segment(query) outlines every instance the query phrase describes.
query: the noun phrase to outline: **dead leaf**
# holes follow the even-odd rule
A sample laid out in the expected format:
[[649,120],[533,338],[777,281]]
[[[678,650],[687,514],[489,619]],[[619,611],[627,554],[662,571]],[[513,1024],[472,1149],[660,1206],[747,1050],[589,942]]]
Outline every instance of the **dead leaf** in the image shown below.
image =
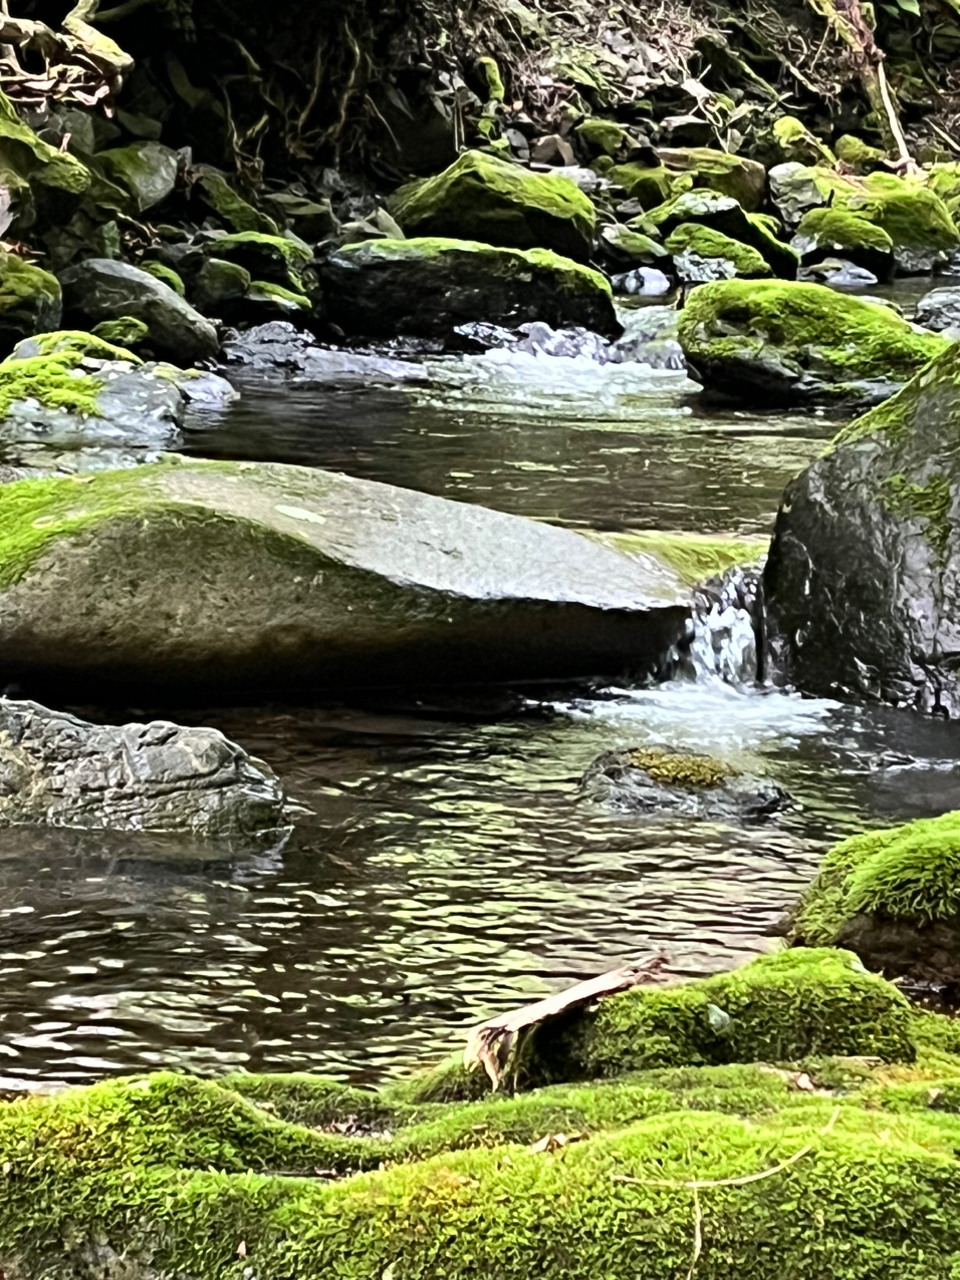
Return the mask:
[[245,1241],[241,1241],[237,1248],[236,1252],[239,1257],[244,1258],[248,1256],[248,1249]]

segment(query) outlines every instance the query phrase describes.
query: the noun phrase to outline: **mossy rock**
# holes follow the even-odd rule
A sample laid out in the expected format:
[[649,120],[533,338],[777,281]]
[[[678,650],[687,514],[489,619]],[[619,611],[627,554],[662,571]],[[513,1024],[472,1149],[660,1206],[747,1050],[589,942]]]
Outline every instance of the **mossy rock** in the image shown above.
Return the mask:
[[259,311],[276,316],[304,318],[312,312],[312,304],[309,297],[270,282],[252,280],[245,296],[245,302]]
[[418,238],[453,238],[524,250],[548,249],[579,262],[587,262],[592,252],[597,216],[592,202],[569,180],[552,174],[540,175],[480,151],[469,151],[440,175],[399,189],[388,207],[406,235]]
[[578,125],[574,132],[587,152],[588,158],[592,159],[600,155],[605,155],[617,160],[625,158],[634,145],[634,140],[626,129],[614,122],[598,118],[591,118]]
[[[648,165],[637,162],[630,162],[614,166],[607,166],[604,173],[605,177],[618,186],[623,188],[628,198],[637,201],[645,209],[652,209],[671,197],[673,190],[673,178],[669,170],[663,165]],[[593,168],[601,171],[596,161]]]
[[[777,1280],[784,1276],[838,1275],[837,1259],[849,1280],[941,1280],[960,1253],[960,1232],[953,1209],[960,1178],[960,1121],[951,1108],[958,1095],[955,1063],[945,1061],[940,1073],[898,1083],[823,1062],[847,1087],[803,1095],[779,1074],[743,1067],[643,1073],[622,1083],[545,1089],[535,1095],[395,1115],[395,1137],[347,1138],[274,1116],[225,1085],[162,1074],[0,1104],[0,1261],[11,1275],[47,1280],[67,1274],[207,1280],[254,1274],[294,1280],[381,1280],[385,1276],[475,1280],[477,1276],[509,1280],[685,1280],[696,1251],[698,1280]],[[331,1088],[317,1080],[315,1093],[329,1101]],[[294,1091],[299,1100],[310,1091],[301,1077]]]
[[774,275],[786,279],[795,279],[799,261],[797,254],[777,238],[768,221],[762,215],[746,213],[734,198],[707,191],[688,191],[677,196],[630,224],[640,230],[647,226],[666,238],[683,224],[698,224],[756,250],[768,265]]
[[60,284],[53,275],[11,253],[0,250],[0,352],[7,352],[22,338],[58,328],[62,317],[62,298]]
[[960,812],[952,812],[938,818],[913,822],[903,826],[864,833],[837,844],[825,857],[816,880],[796,907],[789,924],[792,941],[814,946],[844,945],[859,954],[865,963],[892,976],[955,984],[960,980]]
[[690,296],[680,318],[679,338],[691,370],[709,392],[756,403],[793,405],[814,403],[867,404],[887,398],[946,347],[943,337],[916,333],[908,323],[892,311],[816,284],[734,280],[702,286]]
[[881,149],[874,147],[853,135],[845,134],[838,139],[834,147],[836,158],[858,175],[865,175],[878,170],[883,171],[887,157]]
[[[91,360],[128,362],[134,364],[142,363],[141,358],[125,347],[100,334],[85,331],[63,330],[50,332],[21,341],[0,368],[5,368],[17,361],[29,360],[35,357],[53,357],[65,354]],[[145,335],[145,327],[139,326],[134,330],[124,325],[125,331],[139,338]]]
[[779,118],[774,122],[772,133],[777,149],[784,161],[806,164],[821,164],[834,165],[836,158],[829,148],[822,142],[795,116],[786,115]]
[[111,180],[130,193],[134,213],[143,213],[162,203],[173,191],[176,185],[179,164],[177,152],[155,141],[137,141],[126,146],[101,152],[96,157],[97,164]]
[[308,294],[315,286],[315,277],[312,266],[313,252],[309,246],[298,240],[249,231],[214,237],[204,245],[204,251],[207,256],[235,263],[251,273],[251,278],[275,284],[301,295]]
[[630,265],[662,265],[662,260],[669,256],[664,246],[650,236],[631,229],[621,224],[613,224],[603,228],[601,235],[601,245],[621,266]]
[[162,262],[151,260],[145,260],[140,263],[141,269],[167,285],[181,297],[186,297],[186,289],[182,278],[177,271]]
[[[650,556],[640,563],[562,529],[444,499],[313,469],[267,464],[171,460],[126,472],[0,485],[0,664],[10,677],[30,670],[56,681],[171,690],[203,687],[207,698],[242,688],[307,690],[370,677],[402,683],[429,668],[432,681],[478,679],[610,670],[654,664],[685,632],[689,593],[672,569]],[[81,393],[65,369],[83,357],[68,352],[51,358],[66,365],[58,395]],[[27,360],[8,376],[28,377]]]
[[45,192],[55,198],[58,192],[63,198],[50,200],[51,211],[62,214],[75,207],[79,199],[91,187],[92,177],[88,169],[75,157],[44,142],[21,120],[9,98],[0,91],[0,168],[12,173],[18,181],[29,185],[39,206],[46,203]]
[[221,315],[232,310],[247,293],[252,281],[251,273],[239,264],[208,256],[192,281],[191,300],[201,311]]
[[673,256],[675,268],[681,280],[697,283],[718,279],[767,277],[772,274],[770,266],[757,250],[708,227],[694,223],[681,223],[670,232],[664,244],[665,249]]
[[745,211],[754,212],[760,208],[764,200],[766,185],[766,172],[762,164],[743,157],[705,147],[659,148],[657,154],[669,172],[689,178],[694,189],[704,188],[735,199]]
[[722,575],[732,568],[756,566],[765,555],[769,544],[768,538],[745,539],[717,538],[684,532],[628,531],[620,533],[600,532],[589,535],[627,554],[653,554],[674,568],[689,586],[697,586]]
[[826,452],[789,485],[783,500],[765,573],[766,599],[780,636],[780,658],[801,688],[814,692],[885,702],[949,718],[960,718],[960,677],[954,661],[954,637],[960,624],[960,452],[960,346],[947,343],[939,357],[924,368],[894,397],[845,428]]
[[213,171],[204,171],[197,181],[196,186],[205,202],[232,232],[250,232],[272,236],[279,236],[279,228],[274,220],[257,209],[234,190],[224,174]]
[[858,214],[845,209],[829,207],[811,210],[804,215],[791,242],[805,264],[814,264],[836,254],[872,272],[879,278],[887,278],[892,271],[894,246],[890,235],[881,227]]
[[149,333],[148,325],[137,318],[129,316],[122,316],[114,320],[108,320],[94,326],[91,331],[92,335],[114,346],[131,350],[147,340]]
[[447,336],[458,325],[474,320],[509,326],[540,319],[554,327],[578,325],[612,337],[620,333],[608,280],[597,272],[546,250],[521,251],[462,241],[435,239],[369,241],[345,247],[330,256],[321,273],[329,317],[348,333],[379,337],[401,333],[425,336]]

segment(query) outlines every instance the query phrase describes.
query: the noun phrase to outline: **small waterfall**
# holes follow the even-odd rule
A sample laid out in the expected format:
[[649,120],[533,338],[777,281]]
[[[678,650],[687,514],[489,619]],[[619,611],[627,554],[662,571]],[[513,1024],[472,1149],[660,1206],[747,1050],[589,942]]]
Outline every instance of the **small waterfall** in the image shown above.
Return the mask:
[[692,636],[686,658],[688,673],[696,680],[718,679],[730,685],[755,684],[762,678],[762,652],[763,614],[760,566],[743,568],[734,566],[722,576],[698,588],[691,622]]

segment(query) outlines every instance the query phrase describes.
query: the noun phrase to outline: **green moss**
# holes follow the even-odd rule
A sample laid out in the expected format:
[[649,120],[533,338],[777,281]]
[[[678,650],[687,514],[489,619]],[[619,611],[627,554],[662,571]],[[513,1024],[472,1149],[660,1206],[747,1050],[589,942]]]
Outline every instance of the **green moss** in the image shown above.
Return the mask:
[[56,188],[77,196],[82,195],[91,185],[91,174],[75,157],[44,142],[21,120],[9,98],[0,91],[0,167],[9,167],[18,177],[31,179],[43,185]]
[[131,348],[146,340],[149,334],[149,329],[146,323],[136,317],[122,316],[115,320],[103,321],[93,327],[92,334],[106,343],[124,348]]
[[640,233],[620,224],[614,224],[603,228],[602,239],[617,257],[627,262],[652,263],[669,256],[666,249],[650,236]]
[[811,237],[821,246],[828,246],[839,251],[867,250],[875,253],[892,254],[893,242],[889,234],[880,226],[849,210],[830,207],[811,210],[804,215],[797,229],[797,237]]
[[915,430],[928,422],[932,404],[936,406],[937,417],[946,427],[945,439],[955,430],[960,418],[960,345],[948,342],[932,361],[920,368],[919,372],[893,397],[850,423],[829,443],[828,452],[850,442],[873,437],[883,439],[889,444],[900,445],[908,443]]
[[960,813],[953,812],[936,819],[923,820],[894,828],[868,832],[841,842],[828,853],[814,882],[797,907],[791,923],[791,936],[813,946],[832,943],[845,923],[860,912],[878,913],[887,917],[922,923],[960,915]]
[[506,90],[496,60],[488,55],[478,59],[478,64],[484,76],[487,88],[487,97],[489,101],[501,103],[505,100]]
[[799,259],[795,251],[778,239],[771,228],[771,221],[760,214],[747,214],[733,198],[709,191],[692,190],[678,195],[645,215],[645,222],[656,231],[668,236],[678,227],[685,224],[699,224],[756,250],[776,275],[788,278],[795,277]]
[[250,232],[275,236],[280,235],[276,221],[255,208],[232,188],[223,174],[207,172],[201,175],[196,184],[206,202],[233,232]]
[[246,298],[250,303],[272,304],[281,310],[287,312],[292,311],[309,312],[313,306],[307,296],[294,292],[279,285],[264,281],[252,280],[247,290]]
[[250,231],[246,231],[215,238],[206,245],[206,252],[211,257],[234,262],[250,271],[253,277],[281,285],[300,295],[305,293],[304,273],[312,262],[313,253],[310,247],[301,242],[280,236],[273,236]]
[[837,158],[857,173],[865,174],[882,167],[886,159],[883,151],[866,143],[861,139],[852,135],[846,134],[837,139],[834,150]]
[[181,297],[185,297],[185,287],[182,279],[176,271],[161,262],[146,260],[140,263],[142,269],[170,287]]
[[[18,350],[29,349],[30,355],[49,357],[63,354],[108,361],[123,361],[141,365],[142,360],[129,350],[106,339],[101,333],[72,330],[60,330],[49,333],[38,335],[21,344]],[[11,363],[21,363],[12,357],[0,365],[0,377]],[[123,322],[107,322],[119,326]],[[145,335],[147,329],[144,324],[143,329]]]
[[[14,403],[34,399],[47,409],[61,409],[87,416],[99,416],[97,396],[103,385],[99,380],[80,371],[79,367],[84,357],[82,352],[68,350],[56,355],[4,361],[0,366],[0,417],[6,414]],[[2,563],[2,548],[12,531],[0,527],[0,563]],[[4,572],[0,567],[0,579]]]
[[887,232],[895,246],[908,248],[950,250],[960,245],[960,234],[946,205],[936,192],[912,180],[900,178],[889,174],[875,173],[865,179],[860,189],[847,194],[843,202],[848,209],[859,212]]
[[815,137],[798,118],[788,115],[775,120],[772,131],[774,139],[785,160],[806,163],[824,163],[831,165],[835,163],[835,156],[825,144]]
[[901,475],[894,475],[887,478],[881,486],[881,501],[896,514],[909,519],[921,519],[926,525],[929,542],[936,551],[941,561],[946,559],[951,532],[949,514],[952,504],[951,484],[948,477],[941,475],[930,478],[924,484],[910,483]]
[[591,155],[603,154],[615,158],[627,152],[632,145],[633,140],[627,131],[614,122],[597,118],[584,120],[574,131],[587,148]]
[[724,763],[707,756],[691,753],[682,753],[653,747],[636,749],[630,752],[629,758],[631,765],[646,772],[655,782],[667,786],[675,786],[690,790],[713,789],[721,785],[725,780],[736,775],[736,770]]
[[697,586],[737,565],[744,566],[755,565],[767,551],[768,539],[749,540],[714,538],[682,532],[639,531],[623,533],[597,533],[590,536],[627,554],[653,555],[674,569],[688,586]]
[[417,237],[457,237],[509,248],[534,249],[545,246],[582,261],[589,257],[596,225],[596,211],[590,200],[571,181],[554,174],[534,174],[518,166],[482,152],[469,151],[439,176],[399,189],[390,203],[390,210],[406,234]]
[[19,307],[26,301],[39,297],[59,306],[61,295],[59,282],[53,275],[11,253],[0,252],[0,314]]
[[674,177],[665,166],[647,166],[635,161],[607,168],[605,175],[610,181],[623,188],[630,199],[638,200],[644,209],[653,209],[670,198],[673,190]]
[[736,199],[745,210],[755,210],[762,204],[766,185],[766,174],[762,164],[744,157],[706,147],[661,148],[659,154],[669,171],[683,175],[681,181],[695,189],[704,189]]
[[673,230],[665,241],[665,249],[674,256],[685,253],[690,253],[704,259],[722,259],[732,263],[738,275],[744,277],[758,277],[771,275],[771,268],[757,250],[708,227],[692,223],[682,223]]
[[834,383],[824,386],[823,395],[843,399],[849,394],[849,382],[862,379],[909,379],[929,361],[946,350],[948,342],[937,335],[918,334],[895,312],[815,284],[733,280],[708,284],[694,291],[680,316],[679,339],[687,355],[699,366],[733,368],[738,360],[757,355],[766,348],[777,348],[780,360],[800,371],[812,365],[828,372]]

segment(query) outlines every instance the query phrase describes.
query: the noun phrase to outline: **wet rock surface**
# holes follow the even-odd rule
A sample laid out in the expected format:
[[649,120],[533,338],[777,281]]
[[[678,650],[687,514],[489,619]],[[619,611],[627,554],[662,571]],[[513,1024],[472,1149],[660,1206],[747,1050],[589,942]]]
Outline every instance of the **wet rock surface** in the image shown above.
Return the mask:
[[960,420],[960,352],[953,346],[890,401],[846,428],[827,452],[793,482],[785,492],[765,573],[766,600],[777,633],[775,648],[791,679],[811,692],[882,701],[952,718],[960,717],[960,678],[955,657],[960,650],[960,474],[956,444]]
[[742,774],[722,761],[668,747],[641,747],[607,752],[593,761],[580,780],[580,795],[619,811],[654,814],[675,813],[712,821],[760,823],[788,806],[789,798],[781,788],[763,778]]
[[181,727],[165,721],[102,727],[33,703],[0,698],[0,826],[35,825],[132,831],[187,832],[202,836],[227,837],[266,834],[285,826],[283,791],[272,771],[214,729]]

